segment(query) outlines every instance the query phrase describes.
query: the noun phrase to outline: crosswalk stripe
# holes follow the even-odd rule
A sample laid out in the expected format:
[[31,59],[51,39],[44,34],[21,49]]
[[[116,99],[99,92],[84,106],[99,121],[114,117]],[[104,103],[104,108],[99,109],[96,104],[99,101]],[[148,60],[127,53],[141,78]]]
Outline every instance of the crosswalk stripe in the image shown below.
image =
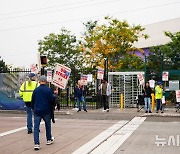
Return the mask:
[[125,125],[120,129],[116,132],[109,138],[95,149],[90,153],[92,154],[100,154],[98,153],[105,154],[113,154],[123,143],[137,128],[141,125],[146,118],[147,117],[136,117],[134,118],[133,118],[130,122]]
[[126,124],[129,122],[125,120],[121,120],[123,121],[120,121],[104,131],[90,141],[84,145],[80,147],[80,148],[73,152],[73,154],[84,154],[89,153],[98,146],[106,140],[121,128]]

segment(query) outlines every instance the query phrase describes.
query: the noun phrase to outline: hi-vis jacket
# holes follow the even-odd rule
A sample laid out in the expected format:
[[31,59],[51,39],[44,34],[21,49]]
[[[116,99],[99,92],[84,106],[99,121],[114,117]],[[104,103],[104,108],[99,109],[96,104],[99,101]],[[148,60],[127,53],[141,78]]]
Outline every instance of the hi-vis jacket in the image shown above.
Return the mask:
[[162,99],[163,95],[163,90],[158,84],[155,88],[155,99]]
[[31,102],[32,96],[32,94],[35,88],[39,86],[39,83],[35,81],[31,81],[31,83],[29,86],[28,81],[25,81],[21,86],[19,92],[20,96],[23,100],[25,102]]

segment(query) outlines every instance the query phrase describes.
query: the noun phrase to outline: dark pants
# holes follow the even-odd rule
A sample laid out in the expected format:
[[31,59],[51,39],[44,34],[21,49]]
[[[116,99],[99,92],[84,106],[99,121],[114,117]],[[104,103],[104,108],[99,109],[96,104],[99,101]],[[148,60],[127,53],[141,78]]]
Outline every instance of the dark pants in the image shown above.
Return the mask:
[[102,99],[104,110],[109,109],[108,96],[106,95],[102,95]]
[[156,99],[156,111],[161,110],[162,112],[162,103],[161,99]]

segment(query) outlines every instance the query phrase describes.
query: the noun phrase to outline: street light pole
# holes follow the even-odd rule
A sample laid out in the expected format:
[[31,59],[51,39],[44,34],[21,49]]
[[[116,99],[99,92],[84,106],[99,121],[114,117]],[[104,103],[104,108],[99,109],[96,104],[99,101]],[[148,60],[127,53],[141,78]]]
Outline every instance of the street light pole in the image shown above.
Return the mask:
[[106,78],[108,82],[108,57],[107,57],[103,59],[105,60],[104,63],[104,78]]

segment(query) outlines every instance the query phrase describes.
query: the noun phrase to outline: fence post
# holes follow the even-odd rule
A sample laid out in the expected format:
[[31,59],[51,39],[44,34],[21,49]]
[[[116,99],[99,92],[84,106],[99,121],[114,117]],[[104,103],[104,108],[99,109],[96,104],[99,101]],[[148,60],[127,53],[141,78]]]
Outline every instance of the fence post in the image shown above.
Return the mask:
[[154,93],[151,94],[152,98],[152,110],[154,110],[155,106],[155,98]]
[[122,111],[124,107],[123,98],[123,94],[120,94],[120,108]]

